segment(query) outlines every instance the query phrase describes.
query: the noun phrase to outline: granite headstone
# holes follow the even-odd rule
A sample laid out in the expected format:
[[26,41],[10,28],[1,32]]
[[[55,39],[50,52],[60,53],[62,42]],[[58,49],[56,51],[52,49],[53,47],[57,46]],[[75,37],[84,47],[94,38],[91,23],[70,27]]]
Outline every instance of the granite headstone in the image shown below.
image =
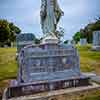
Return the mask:
[[86,38],[81,38],[80,41],[80,45],[83,46],[87,45],[87,41]]
[[100,31],[94,31],[93,34],[93,44],[92,49],[95,50],[100,51]]
[[19,62],[21,69],[20,71],[22,71],[20,76],[19,79],[21,79],[20,82],[23,81],[27,83],[27,82],[40,81],[44,81],[48,80],[50,81],[55,80],[70,79],[72,77],[80,77],[80,65],[79,56],[75,47],[71,45],[65,46],[67,45],[51,44],[41,44],[40,46],[36,46],[32,45],[33,46],[26,47],[21,50],[19,58]]

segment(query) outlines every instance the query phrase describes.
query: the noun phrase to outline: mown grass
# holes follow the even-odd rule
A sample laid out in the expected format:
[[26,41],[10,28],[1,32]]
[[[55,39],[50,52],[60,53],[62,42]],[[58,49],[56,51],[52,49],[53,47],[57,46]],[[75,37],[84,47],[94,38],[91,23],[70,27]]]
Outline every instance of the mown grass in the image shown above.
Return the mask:
[[16,78],[17,74],[17,67],[18,69],[17,64],[15,59],[16,59],[15,53],[16,55],[16,48],[0,48],[0,91],[1,93],[6,86],[7,86],[9,81],[8,80]]
[[16,57],[15,55],[16,53],[16,48],[0,48],[0,80],[8,79],[11,78],[16,77],[17,69],[17,68],[16,59],[15,61]]
[[91,45],[86,45],[88,46],[77,46],[80,56],[80,59],[81,71],[85,72],[89,72],[93,71],[97,73],[100,73],[100,52],[94,51],[91,50]]
[[93,91],[85,93],[82,95],[80,95],[78,100],[100,100],[100,91],[98,89],[97,91]]

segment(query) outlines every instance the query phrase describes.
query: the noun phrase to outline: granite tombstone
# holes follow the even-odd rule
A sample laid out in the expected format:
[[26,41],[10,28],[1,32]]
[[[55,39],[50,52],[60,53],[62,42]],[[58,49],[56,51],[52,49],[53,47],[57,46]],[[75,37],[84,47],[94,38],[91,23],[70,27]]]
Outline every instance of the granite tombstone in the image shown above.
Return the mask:
[[87,45],[87,39],[85,38],[81,38],[80,41],[80,45],[83,46]]
[[93,44],[92,49],[95,50],[100,51],[100,31],[94,31],[93,34]]

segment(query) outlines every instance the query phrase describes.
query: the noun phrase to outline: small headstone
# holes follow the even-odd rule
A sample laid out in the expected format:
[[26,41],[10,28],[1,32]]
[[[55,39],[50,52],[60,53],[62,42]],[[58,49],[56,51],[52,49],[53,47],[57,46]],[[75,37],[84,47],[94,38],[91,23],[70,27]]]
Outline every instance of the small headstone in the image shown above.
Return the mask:
[[85,38],[81,38],[83,39],[80,39],[80,45],[83,46],[87,45],[87,40]]
[[93,34],[93,44],[92,49],[98,51],[100,51],[100,31],[94,31]]
[[8,48],[8,45],[4,45],[4,48]]

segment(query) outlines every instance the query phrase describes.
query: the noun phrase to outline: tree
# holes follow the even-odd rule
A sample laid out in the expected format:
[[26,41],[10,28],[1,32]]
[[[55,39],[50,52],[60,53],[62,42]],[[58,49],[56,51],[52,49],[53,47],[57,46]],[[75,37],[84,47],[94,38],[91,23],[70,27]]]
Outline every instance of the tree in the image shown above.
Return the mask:
[[76,35],[73,36],[73,40],[77,43],[79,42],[81,37],[81,34],[82,33],[78,32],[74,34]]
[[14,42],[16,38],[16,34],[19,34],[21,31],[19,28],[12,23],[8,22],[7,20],[1,19],[0,20],[0,45],[3,46],[3,45],[8,43],[9,41],[9,43]]
[[[89,24],[85,26],[85,28],[84,29],[80,29],[80,32],[79,33],[77,32],[73,37],[76,42],[79,41],[79,38],[86,38],[88,43],[92,43],[92,39],[93,39],[93,32],[96,31],[100,30],[100,17],[98,19],[96,19],[96,21],[92,23],[90,23]],[[79,33],[81,33],[79,34]]]
[[20,34],[21,32],[21,30],[16,26],[12,23],[9,23],[9,26],[10,30],[17,34]]
[[97,31],[100,30],[100,16],[97,20],[96,18],[96,22],[91,26],[91,30],[93,31]]
[[16,26],[12,23],[9,23],[10,33],[10,37],[9,37],[11,42],[14,42],[16,39],[16,34],[20,34],[21,32],[21,30]]
[[9,40],[10,33],[9,22],[8,24],[7,20],[0,20],[0,45],[3,46],[6,41],[7,43],[8,38]]

